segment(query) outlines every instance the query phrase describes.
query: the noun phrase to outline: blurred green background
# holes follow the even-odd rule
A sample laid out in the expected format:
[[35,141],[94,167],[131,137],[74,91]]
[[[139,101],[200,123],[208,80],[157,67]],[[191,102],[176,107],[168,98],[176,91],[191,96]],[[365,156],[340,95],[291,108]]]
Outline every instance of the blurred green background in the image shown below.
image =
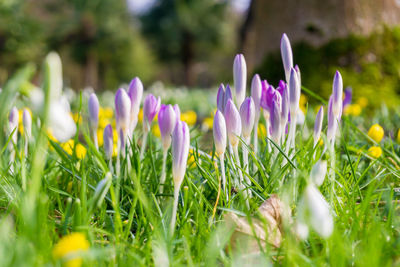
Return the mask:
[[[340,17],[344,0],[328,0],[329,11],[316,0],[309,0],[299,3],[294,0],[230,0],[89,0],[1,0],[0,5],[0,87],[14,71],[29,62],[35,62],[39,67],[46,53],[53,50],[59,53],[63,61],[65,86],[78,90],[91,86],[96,90],[114,90],[120,85],[128,82],[135,76],[139,76],[147,87],[161,80],[166,87],[215,88],[221,83],[232,83],[232,64],[235,53],[243,53],[248,61],[248,83],[255,72],[275,85],[284,76],[279,51],[280,35],[286,31],[292,42],[295,63],[299,65],[302,72],[302,85],[326,97],[330,94],[333,73],[337,68],[342,72],[345,85],[353,88],[355,98],[366,97],[373,106],[379,106],[383,101],[389,105],[399,105],[400,82],[400,16],[395,13],[400,11],[400,7],[391,0],[379,2],[352,0],[346,5],[345,16]],[[40,84],[39,73],[34,79],[34,83]],[[362,16],[357,11],[360,7],[364,7]]]

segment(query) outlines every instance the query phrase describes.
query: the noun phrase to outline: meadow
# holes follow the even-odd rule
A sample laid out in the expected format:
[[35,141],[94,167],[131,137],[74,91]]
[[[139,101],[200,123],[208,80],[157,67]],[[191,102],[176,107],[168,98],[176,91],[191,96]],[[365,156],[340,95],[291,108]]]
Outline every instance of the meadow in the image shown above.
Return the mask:
[[[179,88],[165,88],[161,83],[147,89],[137,77],[114,92],[95,92],[89,89],[78,92],[63,87],[61,60],[55,52],[49,53],[39,70],[30,64],[20,69],[4,85],[0,94],[0,120],[4,128],[0,133],[0,266],[319,266],[395,266],[400,264],[400,225],[398,203],[400,191],[400,113],[398,107],[371,109],[366,98],[353,99],[351,90],[342,87],[347,82],[340,72],[332,73],[332,93],[330,99],[324,99],[301,83],[301,66],[295,65],[288,36],[283,35],[281,42],[281,55],[285,76],[279,84],[269,85],[266,77],[248,77],[244,56],[239,54],[233,59],[233,85],[224,84],[212,90],[191,90]],[[36,86],[31,82],[35,73],[40,73],[41,86]]]

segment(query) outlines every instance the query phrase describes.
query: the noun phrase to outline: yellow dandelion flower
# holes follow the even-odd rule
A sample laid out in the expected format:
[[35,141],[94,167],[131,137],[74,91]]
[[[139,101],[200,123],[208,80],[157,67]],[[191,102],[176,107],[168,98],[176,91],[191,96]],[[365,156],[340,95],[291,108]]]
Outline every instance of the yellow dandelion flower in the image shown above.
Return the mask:
[[381,147],[377,146],[373,146],[368,149],[368,155],[374,158],[378,158],[382,155],[382,151]]
[[159,138],[161,137],[161,134],[158,124],[154,124],[152,127],[152,131],[153,135]]
[[368,136],[374,140],[375,142],[379,143],[382,139],[384,136],[384,130],[379,124],[375,124],[373,125],[372,125],[368,132]]
[[116,130],[115,131],[115,127],[113,127],[113,140],[114,144],[116,144],[118,140],[118,134]]
[[110,125],[110,119],[102,117],[100,118],[99,119],[99,129],[104,129],[109,123]]
[[67,154],[72,155],[75,144],[73,139],[71,139],[66,142],[61,144],[62,149],[64,150]]
[[138,121],[141,122],[143,121],[143,110],[142,107],[139,111],[138,117]]
[[351,105],[347,105],[344,110],[344,114],[347,115],[358,116],[360,115],[362,111],[362,107],[358,104],[349,104]]
[[76,155],[79,159],[83,159],[85,156],[87,152],[87,149],[82,144],[78,143],[75,148],[75,151]]
[[357,101],[356,103],[362,107],[360,108],[365,108],[368,104],[368,99],[365,97],[360,97]]
[[113,152],[112,157],[117,157],[118,155],[118,148],[116,143],[114,143],[113,146]]
[[300,95],[299,105],[300,109],[304,112],[302,113],[306,113],[306,111],[307,97],[303,94]]
[[102,117],[103,116],[106,118],[111,118],[113,117],[113,113],[114,113],[112,108],[110,107],[105,107],[107,108],[103,108],[99,109],[101,110]]
[[81,253],[87,251],[90,245],[86,238],[84,234],[80,233],[73,233],[68,235],[61,238],[58,242],[53,248],[52,253],[54,259],[59,260],[65,260],[65,266],[72,267],[80,267],[82,264],[82,258],[76,253]]
[[181,120],[185,122],[190,126],[192,126],[196,123],[197,119],[197,115],[195,111],[191,110],[190,110],[181,114]]

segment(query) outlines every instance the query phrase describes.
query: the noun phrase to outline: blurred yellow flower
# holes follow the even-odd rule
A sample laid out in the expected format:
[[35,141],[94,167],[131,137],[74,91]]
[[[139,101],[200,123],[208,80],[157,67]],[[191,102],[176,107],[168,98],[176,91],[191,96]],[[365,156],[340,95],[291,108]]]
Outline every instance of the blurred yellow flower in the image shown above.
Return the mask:
[[115,131],[115,127],[113,127],[113,140],[114,144],[116,144],[118,140],[118,134],[116,130]]
[[306,111],[307,97],[303,94],[301,94],[300,97],[299,105],[300,109],[304,112],[302,113],[306,113]]
[[262,137],[260,138],[265,138],[267,135],[266,128],[264,124],[260,123],[259,122],[258,129],[258,136]]
[[323,139],[321,137],[318,142],[318,145],[322,147],[324,143]]
[[206,117],[203,121],[202,125],[202,129],[205,131],[207,131],[211,129],[213,129],[213,117]]
[[363,108],[365,108],[368,104],[368,99],[365,97],[361,97],[357,100],[357,104],[361,106]]
[[372,125],[368,132],[368,136],[374,140],[375,142],[379,143],[382,139],[384,136],[384,130],[379,124],[375,124],[373,125]]
[[85,156],[87,152],[87,149],[82,144],[78,143],[76,146],[75,151],[76,155],[79,159],[83,159]]
[[154,124],[152,127],[152,131],[153,135],[160,138],[161,136],[160,130],[158,124]]
[[73,139],[72,139],[68,140],[68,141],[61,144],[62,149],[67,153],[67,154],[72,155],[75,144]]
[[397,142],[400,143],[400,130],[399,128],[397,135]]
[[100,107],[99,113],[99,117],[109,118],[110,120],[113,116],[113,109],[109,107],[103,108]]
[[113,152],[112,157],[117,157],[118,155],[118,148],[116,143],[114,143],[113,146]]
[[143,121],[143,110],[142,107],[139,111],[138,117],[138,121],[141,122]]
[[190,126],[192,126],[196,123],[197,119],[197,115],[195,111],[191,110],[190,110],[181,114],[181,120],[185,122]]
[[375,158],[379,158],[382,154],[382,150],[381,147],[377,146],[373,146],[368,149],[368,155]]
[[187,163],[188,166],[191,167],[193,166],[193,163],[195,163],[195,159],[194,155],[195,151],[192,149],[189,150],[189,155]]
[[104,129],[98,129],[97,131],[97,135],[98,143],[99,147],[103,146],[104,141],[103,139]]
[[84,252],[88,250],[90,245],[86,238],[84,234],[80,233],[73,233],[68,235],[61,238],[58,242],[53,248],[52,253],[54,259],[59,260],[63,259],[67,261],[65,261],[65,266],[70,267],[80,267],[82,264],[82,258],[78,255],[73,255],[76,253],[80,253]]
[[347,105],[344,109],[344,114],[347,115],[358,116],[360,115],[362,111],[362,107],[358,104],[351,104]]
[[23,119],[23,110],[26,109],[27,109],[31,116],[32,118],[32,112],[28,107],[24,107],[26,108],[23,108],[19,110],[18,111],[19,116],[18,121],[18,130],[22,136],[23,132],[24,134]]
[[80,124],[81,124],[82,120],[82,116],[78,113],[71,113],[71,115],[75,123]]

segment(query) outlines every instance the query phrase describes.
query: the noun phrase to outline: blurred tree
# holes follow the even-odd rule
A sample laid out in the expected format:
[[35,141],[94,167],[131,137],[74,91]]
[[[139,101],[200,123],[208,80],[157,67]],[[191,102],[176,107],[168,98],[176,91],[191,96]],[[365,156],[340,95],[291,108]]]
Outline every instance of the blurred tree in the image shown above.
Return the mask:
[[153,46],[156,50],[160,59],[164,62],[173,63],[180,63],[184,69],[184,82],[188,85],[192,85],[194,81],[193,72],[193,62],[201,56],[203,60],[205,55],[211,56],[211,53],[204,53],[215,49],[222,44],[222,34],[225,18],[227,14],[227,2],[224,0],[220,1],[212,0],[160,0],[145,14],[141,16],[142,26],[145,36],[149,37]]

